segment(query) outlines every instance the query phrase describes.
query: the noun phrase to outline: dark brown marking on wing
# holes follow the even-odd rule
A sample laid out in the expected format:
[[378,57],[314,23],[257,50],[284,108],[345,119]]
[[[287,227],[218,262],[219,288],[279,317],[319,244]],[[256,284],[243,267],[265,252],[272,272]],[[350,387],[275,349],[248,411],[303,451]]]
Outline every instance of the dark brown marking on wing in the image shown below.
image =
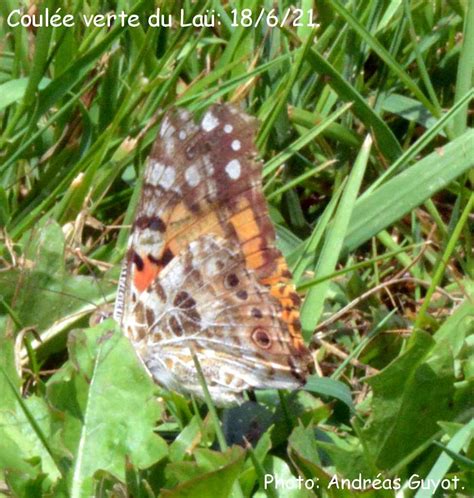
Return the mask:
[[132,249],[130,252],[129,257],[132,262],[136,267],[139,272],[143,271],[144,267],[144,262],[140,255]]
[[136,219],[134,224],[134,228],[142,229],[148,229],[153,231],[157,231],[161,233],[164,233],[166,229],[166,225],[162,219],[158,216],[141,216]]

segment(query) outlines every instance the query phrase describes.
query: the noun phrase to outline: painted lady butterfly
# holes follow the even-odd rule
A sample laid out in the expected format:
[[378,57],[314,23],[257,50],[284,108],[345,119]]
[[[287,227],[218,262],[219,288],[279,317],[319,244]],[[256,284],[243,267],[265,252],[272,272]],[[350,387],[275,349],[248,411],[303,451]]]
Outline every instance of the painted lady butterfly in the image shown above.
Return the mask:
[[275,246],[275,233],[270,221],[261,183],[261,163],[257,161],[254,140],[256,120],[228,105],[214,105],[206,113],[198,126],[185,110],[178,110],[165,116],[146,169],[139,203],[119,286],[114,316],[131,340],[138,354],[156,381],[167,388],[203,397],[191,353],[197,356],[212,397],[220,405],[242,400],[242,390],[258,388],[292,389],[303,385],[312,359],[302,340],[299,313],[300,301],[290,281],[291,275],[281,254]]

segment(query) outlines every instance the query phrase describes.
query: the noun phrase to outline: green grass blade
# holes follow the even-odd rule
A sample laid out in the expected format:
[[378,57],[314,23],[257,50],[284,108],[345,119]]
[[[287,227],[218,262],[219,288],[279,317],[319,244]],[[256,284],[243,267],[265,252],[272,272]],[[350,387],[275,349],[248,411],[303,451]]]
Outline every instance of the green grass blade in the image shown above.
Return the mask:
[[268,139],[275,122],[286,105],[291,91],[298,75],[300,72],[303,64],[306,60],[306,56],[312,44],[312,37],[310,36],[298,50],[295,59],[296,59],[287,79],[279,90],[274,103],[269,114],[263,122],[256,141],[257,147],[263,150]]
[[440,259],[433,274],[432,282],[428,290],[418,313],[415,325],[417,327],[423,327],[427,311],[432,297],[441,280],[449,260],[461,235],[462,230],[471,212],[474,205],[474,194],[471,195],[447,244],[445,250]]
[[391,161],[395,161],[402,153],[401,147],[393,133],[384,121],[368,104],[365,98],[352,86],[347,81],[326,59],[323,55],[318,52],[314,48],[308,52],[308,61],[321,76],[326,76],[328,80],[328,84],[337,94],[344,101],[353,103],[352,109],[354,113],[366,126],[370,128],[374,136],[374,139],[383,155]]
[[353,250],[385,228],[428,199],[435,193],[448,185],[454,180],[474,166],[474,130],[469,130],[460,137],[449,143],[441,150],[433,152],[406,170],[399,174],[370,194],[358,200],[352,216],[349,230],[344,241],[344,251]]
[[384,62],[395,75],[399,78],[421,103],[435,115],[437,115],[437,108],[429,101],[413,79],[409,76],[403,68],[381,44],[375,37],[371,35],[359,21],[343,6],[336,0],[330,0],[333,7],[338,14],[342,16],[351,27]]
[[339,379],[342,374],[343,374],[345,369],[353,359],[357,359],[358,356],[374,337],[375,337],[382,331],[384,326],[396,312],[396,310],[393,310],[385,316],[380,322],[376,324],[375,328],[366,335],[360,342],[341,363],[331,376],[332,379]]
[[416,31],[408,0],[404,0],[404,11],[407,21],[408,19],[409,33],[412,41],[412,45],[414,50],[421,78],[430,97],[432,105],[436,108],[438,115],[441,115],[442,111],[438,98],[432,84],[418,43]]
[[347,104],[329,116],[320,124],[309,130],[297,139],[288,147],[282,151],[265,164],[263,171],[263,176],[264,178],[272,173],[280,166],[290,159],[294,154],[314,140],[322,131],[326,129],[348,110],[351,104]]
[[436,138],[441,131],[452,119],[454,120],[460,110],[470,102],[474,97],[474,89],[471,89],[446,113],[430,128],[408,149],[377,179],[370,186],[364,193],[362,197],[375,190],[384,182],[399,170],[407,166],[411,160],[425,148],[430,142]]
[[304,173],[293,179],[289,181],[279,188],[275,190],[267,196],[267,200],[270,201],[276,198],[285,192],[297,186],[307,179],[317,175],[315,174],[324,170],[335,163],[335,160],[331,160],[310,169]]
[[[31,69],[21,105],[17,108],[13,118],[9,121],[4,137],[10,137],[14,131],[17,124],[27,109],[33,104],[39,83],[43,79],[48,63],[48,58],[53,30],[53,27],[41,26],[38,30],[35,46],[35,51],[31,66]],[[54,11],[58,0],[48,0],[41,5],[41,11],[40,15],[44,15],[46,9]]]
[[315,252],[319,245],[323,235],[333,215],[346,182],[343,182],[339,188],[334,194],[325,209],[310,237],[308,239],[303,250],[294,266],[293,273],[293,279],[297,285],[308,266],[314,258]]
[[16,161],[20,159],[22,156],[33,143],[40,138],[42,134],[46,132],[49,128],[52,125],[68,112],[76,104],[83,94],[91,88],[100,76],[96,76],[82,88],[80,92],[72,97],[64,106],[49,118],[41,128],[29,138],[8,157],[4,164],[0,164],[0,174],[4,172],[8,168]]
[[[332,226],[329,230],[317,265],[316,272],[317,276],[321,276],[328,275],[333,272],[337,263],[342,246],[344,238],[348,229],[352,212],[361,184],[364,175],[370,152],[372,141],[370,135],[368,135],[351,172],[348,181],[341,198]],[[305,338],[309,339],[311,333],[318,322],[323,310],[323,307],[329,285],[329,279],[310,289],[305,299],[301,312],[301,320]]]
[[[474,2],[470,1],[465,4],[467,9],[464,27],[463,40],[458,66],[455,93],[455,102],[460,101],[467,92],[473,88],[474,61]],[[460,136],[466,130],[468,114],[468,104],[463,104],[463,111],[457,115],[454,121],[453,126],[454,136]]]
[[347,266],[340,270],[334,272],[329,275],[321,277],[306,279],[297,284],[298,291],[302,291],[322,282],[325,280],[334,278],[359,269],[369,267],[377,262],[386,260],[404,253],[409,249],[412,249],[420,246],[416,244],[408,247],[398,249],[373,258],[369,260]]
[[[471,420],[454,435],[447,446],[452,452],[457,452],[472,441],[474,434],[474,420]],[[426,482],[440,482],[446,475],[452,464],[453,460],[447,453],[442,453],[438,458],[425,479]],[[427,490],[421,489],[416,493],[415,498],[427,498],[435,492],[435,489]]]

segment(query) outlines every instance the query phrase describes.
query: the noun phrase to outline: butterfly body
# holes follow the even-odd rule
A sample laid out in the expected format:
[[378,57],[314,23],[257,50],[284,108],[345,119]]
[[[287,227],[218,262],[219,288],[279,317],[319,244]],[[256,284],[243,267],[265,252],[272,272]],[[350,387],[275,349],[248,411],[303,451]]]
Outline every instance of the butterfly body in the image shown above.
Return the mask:
[[138,354],[156,381],[168,388],[203,397],[192,356],[197,356],[215,404],[227,404],[241,400],[244,389],[265,388],[296,388],[305,381],[311,357],[301,338],[299,318],[299,300],[289,280],[291,276],[281,254],[275,246],[275,234],[269,218],[261,183],[261,163],[255,160],[256,152],[254,146],[255,120],[231,106],[217,104],[207,111],[198,126],[186,111],[178,111],[165,117],[145,171],[141,194],[117,297],[114,315],[134,345]]

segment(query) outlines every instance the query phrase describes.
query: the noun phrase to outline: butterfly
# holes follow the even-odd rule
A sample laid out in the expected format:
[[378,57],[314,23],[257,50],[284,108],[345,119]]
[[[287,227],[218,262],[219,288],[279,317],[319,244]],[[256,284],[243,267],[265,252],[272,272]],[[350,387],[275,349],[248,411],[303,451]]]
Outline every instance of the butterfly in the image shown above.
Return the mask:
[[257,121],[232,105],[212,105],[197,124],[186,110],[178,109],[166,114],[146,165],[138,204],[118,288],[114,317],[131,341],[138,355],[156,382],[168,389],[203,397],[193,357],[197,357],[211,395],[217,406],[243,401],[243,391],[250,389],[295,389],[304,383],[311,365],[311,356],[302,339],[299,317],[300,300],[290,280],[291,276],[282,255],[275,245],[275,234],[262,190],[262,163],[256,160],[255,138]]

